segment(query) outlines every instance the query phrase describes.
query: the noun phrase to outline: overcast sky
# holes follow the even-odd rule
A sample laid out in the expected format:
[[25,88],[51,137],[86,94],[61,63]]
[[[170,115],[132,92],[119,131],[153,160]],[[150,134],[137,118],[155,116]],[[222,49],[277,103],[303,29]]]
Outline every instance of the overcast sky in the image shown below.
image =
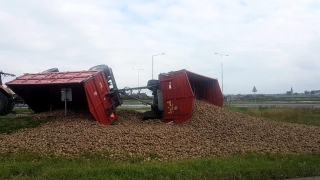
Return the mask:
[[[141,0],[124,0],[120,1],[96,0],[44,0],[40,1],[32,0],[0,0],[0,70],[20,76],[24,73],[37,73],[56,66],[61,71],[69,71],[86,70],[96,65],[106,64],[113,69],[118,87],[136,87],[138,83],[138,71],[133,69],[143,69],[140,73],[140,86],[145,85],[152,76],[152,56],[161,53],[165,55],[154,56],[154,78],[160,73],[184,69],[213,78],[217,78],[221,86],[222,79],[221,56],[214,53],[230,55],[222,57],[224,93],[229,94],[250,94],[255,85],[259,94],[284,93],[293,87],[293,91],[301,93],[305,90],[320,90],[320,1],[296,0],[270,0],[266,1],[248,0],[227,0],[223,1],[205,0],[182,0],[178,1],[164,0],[153,1]],[[8,77],[4,79],[5,83],[13,78]]]

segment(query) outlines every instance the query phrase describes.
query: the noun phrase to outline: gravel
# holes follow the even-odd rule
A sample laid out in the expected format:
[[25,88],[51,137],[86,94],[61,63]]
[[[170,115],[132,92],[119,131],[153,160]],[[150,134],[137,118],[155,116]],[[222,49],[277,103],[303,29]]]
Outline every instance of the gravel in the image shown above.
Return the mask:
[[94,120],[90,113],[84,111],[80,112],[69,112],[66,118],[63,111],[56,111],[43,113],[36,115],[39,118],[46,116],[56,116],[57,118],[38,127],[30,129],[22,129],[14,133],[0,136],[0,153],[26,151],[44,153],[53,153],[59,155],[73,155],[90,152],[108,152],[112,156],[116,157],[155,154],[161,159],[168,159],[172,160],[177,159],[227,155],[234,153],[262,152],[263,153],[303,153],[320,152],[320,127],[269,121],[229,111],[202,101],[195,100],[193,108],[193,118],[182,124],[167,124],[159,120],[142,121],[142,113],[129,110],[121,110],[117,119],[111,126],[105,126],[100,124]]

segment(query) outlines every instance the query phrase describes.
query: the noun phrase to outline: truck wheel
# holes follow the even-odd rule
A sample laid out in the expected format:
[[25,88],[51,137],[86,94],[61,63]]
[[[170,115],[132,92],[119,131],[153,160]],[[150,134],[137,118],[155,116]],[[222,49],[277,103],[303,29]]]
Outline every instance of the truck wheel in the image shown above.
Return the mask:
[[107,65],[104,64],[98,65],[90,68],[89,70],[100,70],[98,71],[103,70],[104,74],[105,72],[106,80],[109,81],[108,77],[110,76],[109,67]]
[[12,100],[10,100],[7,107],[6,112],[6,114],[8,114],[12,112],[15,106],[15,102]]
[[98,65],[90,68],[89,70],[102,70],[110,67],[106,66],[108,65],[102,64],[100,65]]
[[159,80],[149,80],[147,84],[147,86],[158,86],[160,84]]
[[149,80],[147,84],[147,86],[151,86],[153,87],[148,87],[149,90],[156,90],[160,84],[161,83],[157,80]]
[[0,91],[0,115],[4,115],[8,114],[7,112],[8,104],[9,100],[7,95],[2,91]]
[[154,119],[161,119],[161,116],[159,115],[154,111],[147,111],[143,113],[143,120]]
[[55,72],[59,72],[59,69],[57,68],[53,68],[46,70],[41,73],[48,73]]

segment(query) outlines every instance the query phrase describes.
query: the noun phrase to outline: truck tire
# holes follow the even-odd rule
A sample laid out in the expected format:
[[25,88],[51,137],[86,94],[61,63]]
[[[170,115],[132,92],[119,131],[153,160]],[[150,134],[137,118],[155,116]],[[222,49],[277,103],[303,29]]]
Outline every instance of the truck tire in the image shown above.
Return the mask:
[[7,114],[12,113],[13,110],[15,106],[15,103],[13,99],[11,99],[8,104],[6,111]]
[[9,100],[8,96],[5,92],[0,90],[0,115],[6,115],[11,112],[12,110],[9,112],[8,111],[10,108]]
[[108,65],[102,64],[101,65],[97,65],[93,67],[92,67],[88,70],[102,70],[110,67],[106,66]]
[[53,68],[46,70],[41,73],[48,73],[55,72],[59,72],[59,69],[57,68]]
[[110,76],[109,67],[107,65],[103,64],[99,65],[97,65],[93,67],[92,67],[88,70],[99,70],[100,72],[102,69],[105,74],[107,82],[108,81],[111,79],[107,78]]
[[158,114],[154,111],[147,111],[143,113],[143,120],[154,119],[161,119],[161,115]]
[[155,80],[151,79],[153,80],[149,80],[147,84],[147,86],[158,86],[159,84],[159,80]]
[[160,84],[159,80],[149,80],[147,84],[147,86],[151,86],[153,87],[148,87],[148,89],[152,91],[157,89]]

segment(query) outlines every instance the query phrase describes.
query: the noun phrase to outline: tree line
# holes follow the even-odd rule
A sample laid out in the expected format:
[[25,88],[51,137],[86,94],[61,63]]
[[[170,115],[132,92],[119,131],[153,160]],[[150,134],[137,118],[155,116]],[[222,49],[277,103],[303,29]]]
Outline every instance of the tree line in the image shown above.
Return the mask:
[[[312,91],[305,90],[303,94],[307,95],[310,94],[320,94],[320,90],[310,90]],[[287,91],[286,93],[287,95],[296,94],[300,94],[298,93],[293,93],[293,91]]]

